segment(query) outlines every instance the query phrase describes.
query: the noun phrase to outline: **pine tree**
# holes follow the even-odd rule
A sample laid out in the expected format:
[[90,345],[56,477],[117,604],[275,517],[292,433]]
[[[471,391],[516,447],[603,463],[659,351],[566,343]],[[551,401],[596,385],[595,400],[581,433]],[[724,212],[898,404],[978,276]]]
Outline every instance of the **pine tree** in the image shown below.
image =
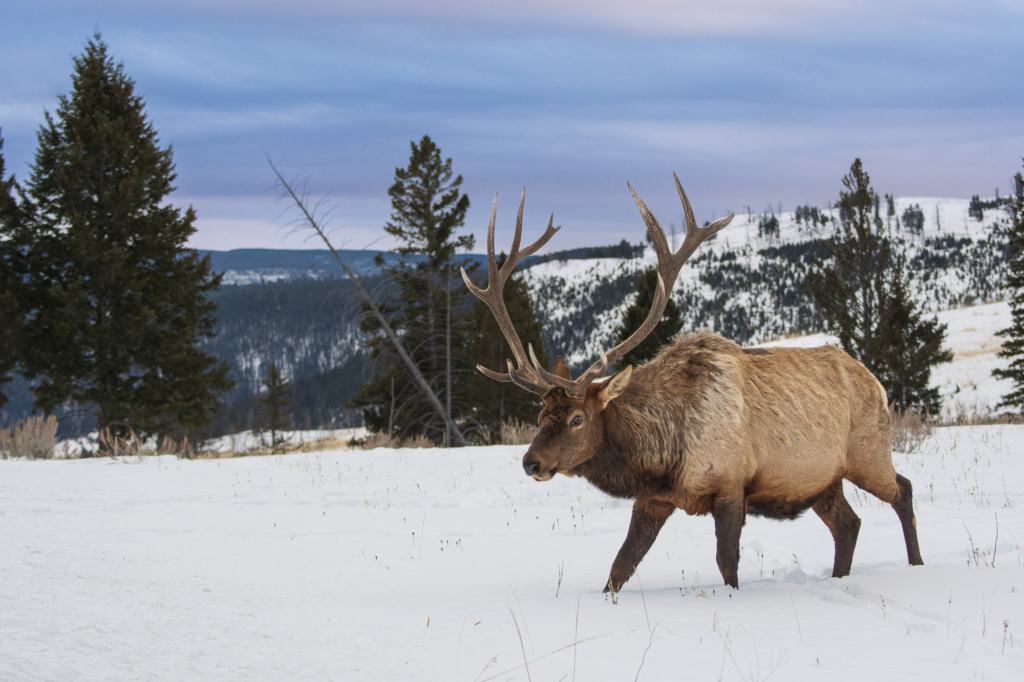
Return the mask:
[[[478,427],[491,435],[498,433],[502,424],[512,421],[533,424],[544,403],[534,394],[523,390],[512,383],[497,383],[474,370],[467,379],[466,398]],[[490,310],[483,301],[477,301],[471,314],[468,350],[469,366],[474,367],[478,364],[497,371],[507,371],[507,361],[514,356]],[[548,361],[541,335],[541,328],[526,284],[517,272],[506,281],[503,296],[510,319],[524,346],[531,344],[541,365],[548,367]],[[497,262],[498,268],[504,263],[506,256],[502,253]]]
[[1011,224],[1007,235],[1012,255],[1006,284],[1007,288],[1013,291],[1013,298],[1011,302],[1012,323],[1010,327],[999,332],[1004,338],[1003,350],[998,353],[999,357],[1009,360],[1009,368],[993,370],[994,377],[1012,380],[1015,389],[1003,397],[998,407],[1014,410],[1018,413],[1024,412],[1024,178],[1019,172],[1015,177],[1015,197],[1007,208],[1011,218]]
[[213,336],[215,306],[206,296],[220,285],[220,275],[211,275],[210,262],[185,244],[195,230],[193,209],[181,210],[165,203],[175,177],[171,148],[160,148],[156,132],[145,116],[143,101],[121,64],[114,63],[98,32],[74,61],[72,93],[61,97],[54,117],[47,111],[27,189],[36,212],[29,251],[24,335],[19,354],[26,378],[34,381],[36,408],[48,413],[65,402],[94,405],[98,427],[122,436],[130,429],[140,434],[164,434],[207,423],[218,405],[218,396],[232,387],[227,366],[196,348],[199,341]]
[[[616,369],[621,369],[628,365],[637,366],[650,360],[681,331],[683,324],[680,311],[675,301],[669,296],[664,312],[659,322],[649,335],[639,344],[620,359]],[[621,324],[616,329],[616,343],[620,343],[626,339],[643,324],[651,310],[657,289],[658,277],[658,270],[656,266],[650,266],[638,277],[636,287],[637,297],[624,313]]]
[[0,322],[0,389],[0,409],[6,404],[8,399],[2,389],[12,378],[11,374],[16,365],[16,339],[21,327],[21,317],[19,299],[23,276],[24,252],[19,246],[24,240],[25,206],[15,198],[18,187],[14,177],[6,178],[2,136],[0,136]]
[[903,254],[893,254],[893,243],[881,220],[877,220],[877,197],[860,162],[857,158],[842,181],[846,191],[841,191],[839,203],[840,221],[832,238],[823,244],[833,257],[830,265],[815,261],[805,279],[805,288],[820,310],[829,331],[837,336],[843,349],[866,366],[882,383],[891,402],[901,409],[914,408],[936,412],[940,406],[937,390],[928,388],[932,365],[951,360],[951,354],[941,350],[946,328],[935,320],[923,320],[908,292]]
[[292,416],[295,401],[290,396],[294,388],[292,384],[287,378],[283,377],[274,363],[272,363],[268,375],[261,383],[265,389],[264,393],[256,397],[256,401],[263,406],[264,416],[266,423],[265,428],[269,429],[271,436],[270,446],[275,453],[286,441],[280,432],[293,426]]
[[952,352],[942,349],[946,326],[940,325],[936,318],[922,319],[922,314],[910,298],[905,275],[905,257],[900,253],[893,257],[887,272],[879,272],[879,289],[885,292],[878,327],[880,359],[874,364],[876,376],[886,389],[889,401],[899,410],[913,408],[937,415],[941,409],[941,399],[938,388],[930,388],[931,369],[934,365],[952,361]]
[[[453,420],[468,408],[464,398],[465,379],[472,371],[465,359],[467,320],[455,313],[466,294],[460,276],[456,250],[473,248],[473,234],[456,236],[456,230],[463,226],[470,199],[461,193],[462,175],[453,178],[451,158],[443,160],[439,148],[427,135],[418,143],[412,142],[408,167],[395,169],[395,181],[389,189],[394,213],[383,229],[400,242],[394,252],[404,256],[424,255],[417,263],[407,259],[382,270],[397,285],[397,297],[381,305],[426,380],[442,401],[451,406]],[[423,434],[439,444],[448,440],[446,425],[420,389],[407,378],[409,374],[382,333],[379,322],[365,306],[361,329],[371,334],[370,349],[376,368],[374,377],[359,389],[347,406],[363,409],[365,423],[371,430],[388,431],[403,438]]]

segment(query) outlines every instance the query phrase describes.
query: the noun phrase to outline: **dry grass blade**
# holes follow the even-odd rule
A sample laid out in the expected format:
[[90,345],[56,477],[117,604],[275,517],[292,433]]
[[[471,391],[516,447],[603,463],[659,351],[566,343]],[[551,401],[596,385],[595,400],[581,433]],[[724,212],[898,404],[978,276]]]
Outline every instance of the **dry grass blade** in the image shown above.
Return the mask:
[[527,657],[525,653],[525,647],[520,629],[513,610],[509,607],[509,611],[513,618],[513,620],[521,646],[524,659],[524,664],[529,682],[532,682],[529,670]]

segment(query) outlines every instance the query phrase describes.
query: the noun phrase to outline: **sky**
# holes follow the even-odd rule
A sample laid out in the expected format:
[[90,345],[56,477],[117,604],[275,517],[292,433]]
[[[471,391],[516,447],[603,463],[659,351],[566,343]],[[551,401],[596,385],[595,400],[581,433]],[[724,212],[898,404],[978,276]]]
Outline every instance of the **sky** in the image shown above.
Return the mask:
[[411,142],[429,134],[463,179],[471,204],[464,229],[483,245],[492,198],[498,196],[499,246],[509,240],[519,194],[527,187],[525,238],[540,234],[551,212],[564,228],[545,250],[643,240],[644,228],[625,184],[629,180],[664,224],[682,220],[671,172],[678,172],[700,222],[727,214],[834,202],[852,161],[860,157],[880,195],[959,197],[1007,193],[1024,156],[1024,86],[1019,75],[1024,46],[1024,0],[927,1],[691,0],[559,0],[342,2],[298,0],[292,2],[189,0],[8,3],[0,27],[0,119],[8,171],[27,179],[40,124],[71,86],[72,60],[96,28],[136,84],[163,144],[173,145],[178,176],[171,204],[196,207],[198,218],[190,245],[203,249],[322,247],[294,226],[295,215],[277,187],[268,157],[289,180],[301,183],[325,206],[336,247],[392,248],[381,227],[391,215],[387,192],[397,167],[407,164]]

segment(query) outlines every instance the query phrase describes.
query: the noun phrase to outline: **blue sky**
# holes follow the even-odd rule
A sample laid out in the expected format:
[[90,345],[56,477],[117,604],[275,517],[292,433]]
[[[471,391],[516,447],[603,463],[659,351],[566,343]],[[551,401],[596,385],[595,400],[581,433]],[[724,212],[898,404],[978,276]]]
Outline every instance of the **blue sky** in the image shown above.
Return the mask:
[[472,205],[465,229],[482,238],[493,193],[499,194],[499,226],[510,227],[520,190],[527,186],[527,227],[539,233],[550,212],[564,228],[548,249],[643,239],[643,226],[625,188],[629,179],[665,224],[681,219],[670,173],[677,171],[701,221],[729,212],[834,200],[853,158],[862,158],[877,190],[903,196],[968,196],[1007,191],[1024,155],[1024,87],[1019,72],[1024,49],[1024,0],[976,0],[972,2],[835,2],[723,0],[719,2],[620,1],[392,2],[206,2],[36,2],[5,8],[0,28],[0,115],[8,169],[25,179],[43,116],[70,87],[71,59],[96,27],[136,83],[162,141],[174,146],[179,177],[172,203],[194,205],[199,215],[193,246],[216,249],[320,247],[288,229],[287,203],[279,199],[266,158],[269,154],[289,178],[307,178],[313,194],[329,196],[337,245],[387,247],[381,227],[391,213],[386,192],[397,166],[406,165],[410,141],[429,133],[463,176]]

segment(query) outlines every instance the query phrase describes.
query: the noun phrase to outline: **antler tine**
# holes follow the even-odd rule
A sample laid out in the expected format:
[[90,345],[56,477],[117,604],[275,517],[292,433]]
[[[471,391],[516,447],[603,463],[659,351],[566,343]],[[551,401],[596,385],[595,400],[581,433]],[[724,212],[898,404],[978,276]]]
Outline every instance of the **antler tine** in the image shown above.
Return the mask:
[[673,173],[677,191],[682,202],[687,222],[687,230],[683,245],[675,255],[675,259],[680,259],[679,268],[690,257],[700,244],[728,225],[736,214],[731,213],[727,216],[703,228],[698,227],[689,201],[677,175]]
[[506,278],[511,274],[519,260],[519,247],[521,242],[522,228],[526,189],[524,186],[518,209],[513,240],[508,257],[501,270],[501,274]]
[[674,171],[673,176],[677,190],[683,206],[687,225],[687,235],[691,230],[695,230],[698,228],[691,205],[678,177]]
[[[489,378],[501,382],[512,382],[511,373],[501,373],[490,370],[482,365],[477,364],[476,367],[480,372]],[[508,361],[511,368],[511,360]]]
[[495,247],[494,243],[495,239],[496,212],[497,206],[497,193],[495,193],[488,225],[487,247],[488,267],[488,290],[493,280],[491,276],[492,271],[497,271],[497,266],[495,256]]
[[656,218],[636,192],[630,183],[627,180],[627,186],[644,222],[656,253],[659,263],[668,258],[670,254],[668,243],[665,233]]

